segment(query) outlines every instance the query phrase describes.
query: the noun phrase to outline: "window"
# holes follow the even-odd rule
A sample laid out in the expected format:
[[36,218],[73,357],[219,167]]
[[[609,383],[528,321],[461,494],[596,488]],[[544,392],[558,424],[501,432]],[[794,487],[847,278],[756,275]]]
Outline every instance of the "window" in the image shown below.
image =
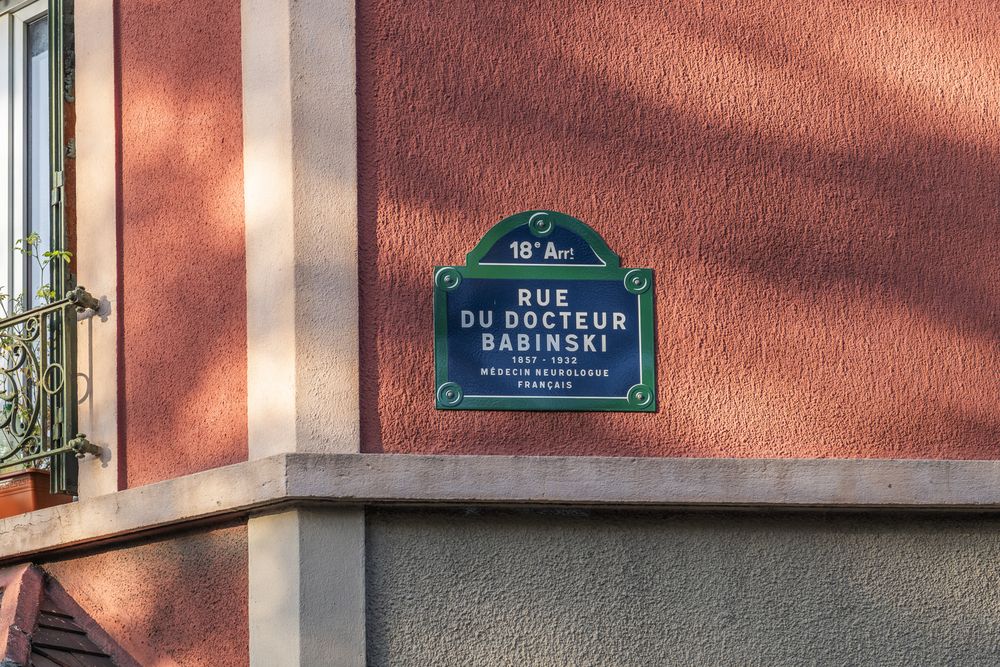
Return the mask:
[[0,246],[6,250],[0,258],[0,275],[7,295],[6,314],[40,305],[37,292],[43,285],[52,284],[46,271],[20,251],[28,240],[39,256],[52,248],[50,213],[49,106],[49,39],[48,2],[37,0],[17,10],[0,15],[0,58],[8,65],[0,68],[0,154],[7,160],[0,160],[0,210],[4,224],[0,225]]
[[97,307],[91,295],[73,288],[66,231],[64,114],[72,96],[65,74],[67,67],[63,39],[72,44],[72,35],[65,35],[66,9],[71,12],[72,0],[0,0],[0,257],[0,281],[6,295],[0,301],[4,307],[0,322],[0,470],[21,467],[49,468],[52,492],[75,493],[77,474],[76,455],[97,450],[77,431],[76,310]]

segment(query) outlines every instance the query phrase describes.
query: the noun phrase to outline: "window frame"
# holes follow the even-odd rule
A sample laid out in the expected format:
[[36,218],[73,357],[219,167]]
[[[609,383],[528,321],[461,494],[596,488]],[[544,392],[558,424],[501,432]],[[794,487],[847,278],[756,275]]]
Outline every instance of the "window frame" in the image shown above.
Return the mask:
[[[18,310],[27,310],[37,305],[33,294],[40,285],[33,285],[28,277],[30,269],[23,255],[12,247],[17,240],[26,238],[33,228],[27,217],[32,209],[29,204],[31,183],[29,175],[29,113],[28,109],[29,79],[28,30],[30,25],[49,16],[50,8],[48,0],[29,0],[14,6],[0,7],[0,156],[7,156],[0,160],[0,212],[4,217],[0,225],[0,272],[0,282],[7,294],[7,313],[13,315],[14,298],[23,294],[24,301]],[[51,22],[49,28],[47,103],[49,116],[47,122],[49,183],[38,183],[44,189],[40,200],[48,201],[47,230],[45,236],[52,237],[52,123],[53,103]]]
[[[83,289],[76,289],[67,261],[53,256],[44,272],[39,272],[40,282],[50,285],[45,299],[34,298],[39,285],[32,285],[33,261],[15,247],[18,238],[25,239],[30,232],[48,229],[47,246],[36,251],[71,251],[66,223],[65,179],[66,137],[65,119],[74,115],[65,107],[72,102],[72,49],[64,50],[64,32],[73,28],[64,13],[64,7],[72,7],[73,0],[33,0],[15,5],[0,0],[0,71],[4,85],[0,90],[0,150],[5,157],[0,175],[6,224],[0,224],[6,246],[0,265],[11,295],[24,295],[15,312],[14,299],[0,327],[9,333],[12,346],[10,372],[24,367],[26,379],[20,389],[15,380],[9,398],[4,399],[8,416],[23,408],[25,417],[4,419],[4,435],[13,435],[14,446],[0,463],[0,470],[39,460],[49,461],[50,492],[76,495],[78,488],[78,457],[101,452],[79,432],[77,312],[83,309],[97,310],[98,302]],[[47,140],[39,148],[47,152],[48,179],[41,168],[34,175],[28,158],[32,137],[28,136],[30,115],[28,93],[32,76],[41,72],[30,72],[30,27],[45,16],[47,23],[47,59],[44,84],[48,121],[40,123]],[[33,223],[28,218],[32,199],[43,213]],[[36,176],[40,189],[30,190],[31,178]]]

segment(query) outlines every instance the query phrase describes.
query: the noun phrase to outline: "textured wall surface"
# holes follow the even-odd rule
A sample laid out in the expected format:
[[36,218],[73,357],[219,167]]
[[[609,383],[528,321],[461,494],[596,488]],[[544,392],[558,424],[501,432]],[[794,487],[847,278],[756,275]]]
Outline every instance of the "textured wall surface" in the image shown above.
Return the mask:
[[120,0],[118,15],[120,110],[120,279],[122,350],[119,361],[120,445],[124,445],[123,485],[136,486],[246,459],[246,285],[243,226],[240,4],[233,0],[213,4],[212,10],[160,0]]
[[[359,4],[360,215],[363,439],[367,451],[599,454],[691,456],[993,458],[1000,438],[1000,175],[1000,19],[992,2],[923,2],[653,1],[444,3],[362,0]],[[507,215],[533,207],[565,211],[598,229],[627,266],[652,267],[656,275],[659,413],[652,415],[434,412],[431,266],[460,263],[488,228]]]
[[247,535],[244,525],[109,551],[72,560],[41,564],[95,620],[143,665],[169,667],[177,665],[213,667],[223,665],[235,667],[248,664]]
[[546,666],[868,664],[889,665],[996,664],[1000,655],[1000,569],[1000,522],[996,519],[887,516],[596,514],[482,514],[396,512],[370,514],[368,534],[368,640],[370,665],[517,665]]

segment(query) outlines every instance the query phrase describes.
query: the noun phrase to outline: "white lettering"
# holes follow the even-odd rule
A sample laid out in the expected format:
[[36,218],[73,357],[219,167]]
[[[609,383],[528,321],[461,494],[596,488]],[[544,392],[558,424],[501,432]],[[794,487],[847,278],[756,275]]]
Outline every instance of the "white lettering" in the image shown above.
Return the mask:
[[[534,305],[543,306],[547,306],[551,303],[553,290],[549,289],[536,289],[534,292]],[[517,293],[518,306],[532,306],[532,294],[530,289],[518,288]],[[555,301],[557,306],[568,307],[568,289],[557,289],[555,292]]]

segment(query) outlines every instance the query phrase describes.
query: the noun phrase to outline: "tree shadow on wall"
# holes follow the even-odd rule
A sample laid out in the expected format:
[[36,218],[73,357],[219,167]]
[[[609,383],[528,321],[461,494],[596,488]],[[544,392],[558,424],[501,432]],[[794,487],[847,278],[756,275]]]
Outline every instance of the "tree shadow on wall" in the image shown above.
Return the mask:
[[[899,454],[974,458],[998,427],[988,370],[996,367],[1000,321],[997,140],[986,93],[973,99],[938,66],[934,49],[969,43],[963,27],[942,13],[921,37],[863,7],[820,15],[803,9],[773,16],[755,7],[733,12],[685,2],[614,7],[580,4],[557,15],[539,4],[497,7],[359,4],[360,239],[364,441],[373,451],[454,450],[472,438],[493,453],[587,453],[574,433],[605,440],[616,454],[744,455],[788,446],[765,438],[806,439],[791,455],[874,456],[899,447]],[[454,415],[433,413],[430,270],[435,263],[459,263],[488,227],[517,208],[556,207],[595,225],[629,266],[652,266],[657,272],[660,413],[637,427],[613,415]],[[888,30],[887,47],[902,44],[898,72],[868,65],[866,47],[808,37],[846,21],[864,34]],[[894,413],[904,403],[925,414],[926,424]],[[736,407],[698,405],[720,392]],[[800,431],[769,428],[768,423],[807,421]],[[992,66],[981,60],[967,65],[970,78]],[[761,350],[767,337],[779,339],[785,349]],[[907,53],[918,59],[911,71],[902,66]]]

